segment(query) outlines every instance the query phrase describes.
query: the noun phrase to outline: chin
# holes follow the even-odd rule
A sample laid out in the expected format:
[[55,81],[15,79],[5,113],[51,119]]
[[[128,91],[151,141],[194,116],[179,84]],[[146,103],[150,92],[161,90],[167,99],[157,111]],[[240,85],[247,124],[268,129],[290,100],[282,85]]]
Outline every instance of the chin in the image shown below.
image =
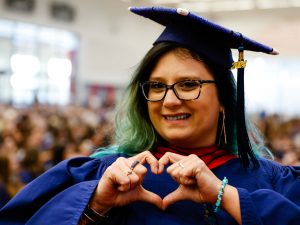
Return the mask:
[[180,135],[181,136],[177,136],[169,137],[171,136],[164,138],[168,143],[178,146],[184,147],[188,147],[190,144],[188,140],[189,139],[187,138],[191,136],[184,136]]

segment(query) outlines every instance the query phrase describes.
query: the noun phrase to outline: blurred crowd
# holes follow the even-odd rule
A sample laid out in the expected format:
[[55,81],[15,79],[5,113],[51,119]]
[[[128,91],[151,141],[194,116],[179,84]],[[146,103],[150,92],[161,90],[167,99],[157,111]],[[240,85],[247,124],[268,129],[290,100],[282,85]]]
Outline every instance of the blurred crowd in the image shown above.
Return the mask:
[[77,106],[68,106],[62,107],[36,104],[28,108],[18,108],[5,105],[0,105],[0,207],[18,191],[25,185],[34,179],[46,170],[61,161],[65,159],[77,156],[88,156],[98,148],[111,144],[114,130],[113,124],[114,110],[112,106],[103,106],[96,109]]
[[274,160],[282,164],[287,165],[296,166],[300,166],[300,118],[298,117],[284,116],[276,114],[267,115],[266,113],[261,113],[253,116],[252,115],[252,119],[263,135],[265,140],[265,144],[273,154]]
[[[0,207],[14,195],[26,184],[54,165],[65,159],[77,156],[88,156],[98,148],[114,143],[114,107],[110,105],[94,108],[75,106],[66,106],[62,107],[36,104],[28,108],[18,108],[5,105],[0,105]],[[263,113],[257,115],[253,115],[253,119],[256,125],[265,137],[266,144],[269,148],[278,162],[287,165],[300,165],[300,118],[287,118],[277,115],[267,115]]]

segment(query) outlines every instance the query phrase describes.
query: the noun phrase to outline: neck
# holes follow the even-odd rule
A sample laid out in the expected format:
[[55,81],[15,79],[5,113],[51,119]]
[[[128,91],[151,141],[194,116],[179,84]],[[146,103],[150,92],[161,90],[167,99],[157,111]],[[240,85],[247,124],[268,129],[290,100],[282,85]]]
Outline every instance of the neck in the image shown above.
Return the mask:
[[159,146],[155,149],[154,149],[153,153],[156,158],[161,158],[166,152],[170,152],[182,155],[186,155],[194,154],[196,155],[204,161],[207,166],[211,169],[218,167],[224,164],[231,159],[235,158],[237,157],[228,151],[223,149],[220,149],[215,145],[207,147],[189,148],[183,148],[172,145],[168,145],[166,146]]
[[176,149],[196,150],[206,149],[211,148],[217,148],[217,145],[213,144],[212,145],[198,146],[184,146],[168,143],[167,142],[166,147],[168,147]]

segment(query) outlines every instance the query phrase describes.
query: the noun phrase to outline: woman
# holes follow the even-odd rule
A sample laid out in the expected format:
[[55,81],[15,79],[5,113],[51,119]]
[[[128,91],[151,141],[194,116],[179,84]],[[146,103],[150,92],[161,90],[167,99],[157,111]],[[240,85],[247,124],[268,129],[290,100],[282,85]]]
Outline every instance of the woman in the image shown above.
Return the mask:
[[[235,82],[228,66],[232,61],[231,54],[223,54],[228,48],[215,43],[207,47],[211,38],[206,37],[206,42],[200,47],[198,41],[199,35],[193,31],[187,35],[185,24],[179,25],[177,20],[174,26],[166,25],[166,29],[145,57],[128,87],[128,95],[119,113],[117,125],[119,146],[100,151],[91,158],[76,158],[62,162],[31,183],[0,211],[0,224],[116,224],[281,224],[297,224],[300,218],[300,168],[281,166],[260,156],[258,136],[254,132],[250,135],[255,155],[250,149],[241,149],[240,134],[247,140],[242,140],[247,144],[248,140],[236,115],[237,102]],[[151,14],[151,19],[166,22],[166,18],[172,17],[172,21],[178,17],[185,16],[183,20],[193,27],[197,27],[191,19],[196,19],[199,26],[200,17],[178,10],[163,8],[133,8],[134,12],[147,17]],[[243,38],[245,49],[253,42]],[[206,29],[205,34],[211,32]]]

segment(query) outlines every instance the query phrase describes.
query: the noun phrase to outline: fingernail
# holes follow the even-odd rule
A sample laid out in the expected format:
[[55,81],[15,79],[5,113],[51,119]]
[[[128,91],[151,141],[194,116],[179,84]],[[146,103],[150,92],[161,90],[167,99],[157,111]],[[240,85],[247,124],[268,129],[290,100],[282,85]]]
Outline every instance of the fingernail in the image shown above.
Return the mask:
[[159,170],[160,173],[164,173],[163,172],[165,168],[165,165],[161,164]]
[[151,168],[151,172],[154,174],[156,174],[157,168],[156,170],[156,166],[152,165]]

